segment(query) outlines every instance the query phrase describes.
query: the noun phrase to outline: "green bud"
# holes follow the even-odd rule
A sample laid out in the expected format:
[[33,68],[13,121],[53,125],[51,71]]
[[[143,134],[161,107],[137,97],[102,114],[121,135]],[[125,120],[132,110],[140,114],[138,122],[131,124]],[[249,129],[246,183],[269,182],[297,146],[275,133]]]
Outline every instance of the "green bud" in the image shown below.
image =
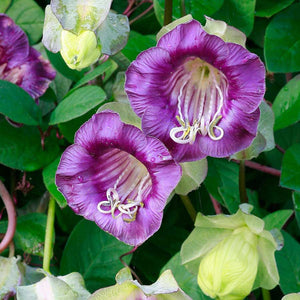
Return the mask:
[[284,300],[300,300],[300,293],[292,293],[290,294],[286,295],[281,299]]
[[213,298],[217,298],[221,300],[237,300],[244,299],[251,291],[257,273],[258,265],[257,236],[250,231],[248,227],[243,227],[235,230],[231,235],[226,238],[205,255],[200,264],[198,276],[198,283],[203,292]]
[[97,39],[95,33],[92,31],[86,30],[77,35],[70,32],[66,30],[62,30],[61,37],[61,54],[68,67],[72,69],[80,70],[94,63],[99,59],[101,52],[101,46],[97,44]]

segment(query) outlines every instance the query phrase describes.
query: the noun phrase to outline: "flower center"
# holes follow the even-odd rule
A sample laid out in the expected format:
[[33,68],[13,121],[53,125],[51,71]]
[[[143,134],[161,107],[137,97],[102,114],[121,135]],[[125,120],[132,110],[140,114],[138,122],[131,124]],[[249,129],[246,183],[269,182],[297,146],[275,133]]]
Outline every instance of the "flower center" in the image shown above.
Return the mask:
[[[125,222],[131,222],[135,220],[139,209],[144,207],[143,199],[147,197],[152,188],[152,183],[149,172],[141,162],[131,155],[124,151],[117,149],[109,149],[101,156],[101,160],[105,161],[105,164],[112,164],[113,168],[106,169],[108,173],[107,178],[102,178],[106,183],[107,188],[106,191],[106,200],[99,202],[97,206],[97,210],[104,214],[111,214],[113,218],[118,218],[122,216]],[[102,169],[106,168],[102,165]]]
[[170,80],[172,87],[172,93],[171,98],[176,99],[177,105],[177,114],[176,118],[180,126],[171,129],[170,136],[175,142],[182,144],[193,144],[198,133],[204,136],[208,135],[213,140],[219,140],[223,137],[224,133],[223,129],[217,125],[222,117],[221,111],[228,92],[228,83],[224,74],[213,66],[198,58],[190,58],[185,63],[172,74]]

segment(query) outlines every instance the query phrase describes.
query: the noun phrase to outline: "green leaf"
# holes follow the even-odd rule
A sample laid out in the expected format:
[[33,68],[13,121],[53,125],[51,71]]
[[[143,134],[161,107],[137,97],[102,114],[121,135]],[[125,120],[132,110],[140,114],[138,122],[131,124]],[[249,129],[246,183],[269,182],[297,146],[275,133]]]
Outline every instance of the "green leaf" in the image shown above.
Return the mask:
[[300,228],[300,192],[294,192],[292,196],[294,205],[295,214],[298,225],[298,228]]
[[57,190],[57,187],[55,183],[55,176],[56,172],[60,159],[60,157],[59,157],[55,160],[45,168],[44,169],[42,174],[43,176],[43,180],[46,187],[50,193],[54,198],[59,206],[63,209],[67,204],[66,200],[62,194]]
[[51,63],[54,68],[64,76],[72,80],[73,81],[77,81],[81,79],[83,77],[86,70],[86,69],[79,71],[70,69],[66,64],[62,57],[60,53],[53,53],[47,50],[46,49],[47,56]]
[[62,102],[60,102],[56,109],[52,112],[49,124],[52,125],[69,121],[83,115],[95,107],[100,104],[106,99],[106,95],[104,91],[100,87],[96,86],[88,86],[77,89],[66,97]]
[[196,276],[191,274],[181,263],[181,260],[180,253],[177,253],[176,255],[171,258],[167,264],[163,267],[162,271],[169,269],[171,270],[178,284],[183,291],[189,295],[192,299],[207,300],[211,299],[211,298],[205,295],[201,290],[198,285]]
[[27,35],[29,39],[30,44],[34,44],[38,42],[42,35],[44,19],[44,12],[42,8],[33,0],[13,0],[12,4],[7,11],[6,14],[12,18],[15,22],[18,25],[24,30]]
[[[14,240],[16,249],[21,250],[29,254],[40,256],[44,256],[44,248],[45,234],[47,219],[47,215],[40,213],[32,213],[24,215],[18,217],[17,220],[16,233],[15,231]],[[1,224],[0,232],[4,232],[7,227],[7,221],[3,221]],[[54,236],[52,241],[54,244]]]
[[297,122],[300,120],[300,74],[288,82],[280,91],[276,97],[272,107],[275,115],[275,122],[274,131],[279,129],[284,128]]
[[252,32],[254,21],[255,4],[255,0],[242,0],[244,1],[236,0],[224,0],[224,4],[212,17],[217,20],[221,20],[225,21],[229,25],[234,26],[242,31],[248,36]]
[[114,111],[118,113],[121,119],[121,121],[127,124],[133,125],[141,129],[141,120],[133,111],[131,107],[128,103],[111,102],[103,105],[99,108],[97,112],[100,112],[106,110],[110,110]]
[[[74,229],[68,240],[62,256],[61,265],[61,274],[67,274],[76,271],[82,274],[86,283],[88,290],[93,291],[99,288],[114,284],[115,280],[114,277],[118,270],[122,268],[122,264],[119,260],[119,256],[129,251],[131,247],[119,241],[115,238],[102,230],[93,222],[82,220]],[[124,259],[128,264],[130,260],[130,256],[126,256]]]
[[280,282],[279,284],[281,289],[284,294],[295,292],[300,292],[300,280],[299,282],[300,274],[300,244],[291,236],[287,232],[282,232],[284,239],[284,246],[281,251],[276,252],[275,256],[280,277]]
[[175,192],[180,195],[186,195],[190,192],[198,188],[204,180],[207,174],[207,161],[204,157],[204,159],[198,161],[181,163],[182,171],[182,176],[180,181],[176,187]]
[[265,230],[270,230],[274,228],[281,229],[287,221],[291,216],[293,214],[293,210],[287,209],[285,210],[279,210],[272,213],[263,218],[263,219],[265,223]]
[[264,52],[267,69],[271,72],[296,72],[300,70],[300,58],[299,54],[300,50],[300,32],[299,19],[300,3],[292,5],[285,10],[276,15],[272,20],[266,29],[265,42],[265,52]]
[[40,132],[37,127],[24,126],[20,128],[16,128],[7,123],[4,119],[0,123],[0,139],[1,143],[0,152],[0,163],[11,168],[27,171],[35,171],[47,165],[58,156],[59,148],[56,137],[53,134],[45,138],[45,146],[44,150],[42,149]]
[[38,106],[32,98],[23,89],[16,85],[10,82],[6,81],[0,80],[0,91],[1,89],[0,98],[0,112],[12,120],[16,122],[21,123],[28,125],[39,125],[41,122],[41,112]]
[[117,63],[115,62],[111,59],[108,60],[95,68],[95,69],[88,73],[77,82],[73,87],[73,89],[77,88],[86,84],[90,81],[94,79],[103,74],[105,76],[103,81],[106,82],[118,67]]
[[129,37],[128,43],[122,51],[123,54],[131,61],[132,61],[136,58],[139,53],[147,49],[156,45],[156,37],[153,35],[142,35],[136,32],[132,31],[131,30]]
[[208,173],[206,178],[204,184],[210,194],[223,205],[227,207],[230,212],[232,213],[236,212],[238,208],[240,203],[238,182],[239,174],[239,169],[238,165],[232,162],[229,162],[224,159],[218,159],[208,158]]
[[129,33],[130,32],[129,23],[127,16],[110,12],[105,21],[97,28],[96,35],[100,41],[101,45],[101,49],[102,53],[109,55],[113,55],[120,51],[126,45]]
[[282,171],[280,181],[280,185],[284,187],[300,191],[300,144],[295,144],[289,148],[285,153],[283,158],[282,167]]
[[5,13],[6,10],[9,6],[12,0],[2,0],[0,3],[0,13]]
[[112,0],[88,0],[84,1],[78,0],[51,0],[51,7],[53,12],[61,24],[63,29],[72,31],[73,33],[78,34],[82,30],[87,30],[94,31],[104,21],[107,16],[109,12]]
[[292,4],[295,1],[293,0],[280,0],[276,1],[270,0],[256,0],[255,15],[259,17],[270,17],[280,11]]
[[[67,93],[69,90],[72,83],[72,80],[71,80],[63,75],[59,72],[57,72],[56,75],[55,79],[50,83],[50,86],[53,90],[54,91],[57,98],[57,101],[60,102]],[[71,69],[68,70],[72,71]]]

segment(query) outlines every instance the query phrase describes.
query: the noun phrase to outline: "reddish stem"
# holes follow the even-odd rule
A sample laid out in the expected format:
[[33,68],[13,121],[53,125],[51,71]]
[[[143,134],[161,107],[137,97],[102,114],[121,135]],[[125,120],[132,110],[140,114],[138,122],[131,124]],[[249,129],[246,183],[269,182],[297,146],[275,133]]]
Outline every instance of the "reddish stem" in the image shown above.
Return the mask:
[[130,10],[134,4],[135,2],[135,0],[129,0],[128,2],[128,6],[127,7],[123,13],[123,15],[129,16],[127,15]]
[[276,149],[278,149],[281,153],[285,154],[285,149],[284,149],[280,146],[277,144],[275,144]]
[[221,206],[217,200],[210,194],[209,194],[211,201],[213,205],[214,209],[216,213],[217,214],[221,214],[223,213],[222,210]]
[[129,266],[127,264],[123,259],[123,257],[124,257],[133,253],[137,250],[138,246],[134,246],[130,251],[125,253],[121,255],[119,259],[120,259],[121,263],[126,267],[129,268],[132,274],[139,283],[142,284],[141,280],[139,278],[133,269]]
[[291,73],[287,73],[285,74],[286,80],[286,82],[288,82],[293,78],[293,74]]
[[146,10],[136,17],[129,22],[130,25],[134,22],[136,21],[145,15],[154,7],[152,3]]
[[3,201],[7,211],[8,219],[8,226],[5,235],[0,244],[0,253],[4,251],[10,244],[14,236],[14,235],[16,228],[16,213],[13,201],[2,181],[0,179],[0,195]]
[[[264,165],[257,163],[253,161],[245,161],[245,166],[259,171],[262,172],[279,177],[281,176],[281,171]],[[234,162],[239,164],[240,162],[241,161],[235,160],[231,160]]]

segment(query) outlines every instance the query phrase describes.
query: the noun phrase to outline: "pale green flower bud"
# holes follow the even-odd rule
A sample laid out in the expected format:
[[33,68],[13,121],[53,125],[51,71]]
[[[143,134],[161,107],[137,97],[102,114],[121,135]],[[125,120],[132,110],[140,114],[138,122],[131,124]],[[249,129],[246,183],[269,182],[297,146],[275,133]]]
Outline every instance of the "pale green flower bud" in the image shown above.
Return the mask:
[[66,30],[62,30],[61,35],[61,54],[68,67],[72,69],[80,70],[94,63],[99,59],[101,52],[101,46],[98,45],[96,36],[94,32],[89,30],[83,31],[77,35],[71,32]]
[[233,233],[226,238],[205,255],[200,264],[198,276],[198,283],[203,292],[213,298],[216,298],[222,300],[242,300],[250,293],[256,277],[258,266],[257,236],[250,231],[248,227],[242,227],[233,231]]
[[300,293],[292,293],[290,294],[286,295],[281,299],[284,300],[300,300]]

